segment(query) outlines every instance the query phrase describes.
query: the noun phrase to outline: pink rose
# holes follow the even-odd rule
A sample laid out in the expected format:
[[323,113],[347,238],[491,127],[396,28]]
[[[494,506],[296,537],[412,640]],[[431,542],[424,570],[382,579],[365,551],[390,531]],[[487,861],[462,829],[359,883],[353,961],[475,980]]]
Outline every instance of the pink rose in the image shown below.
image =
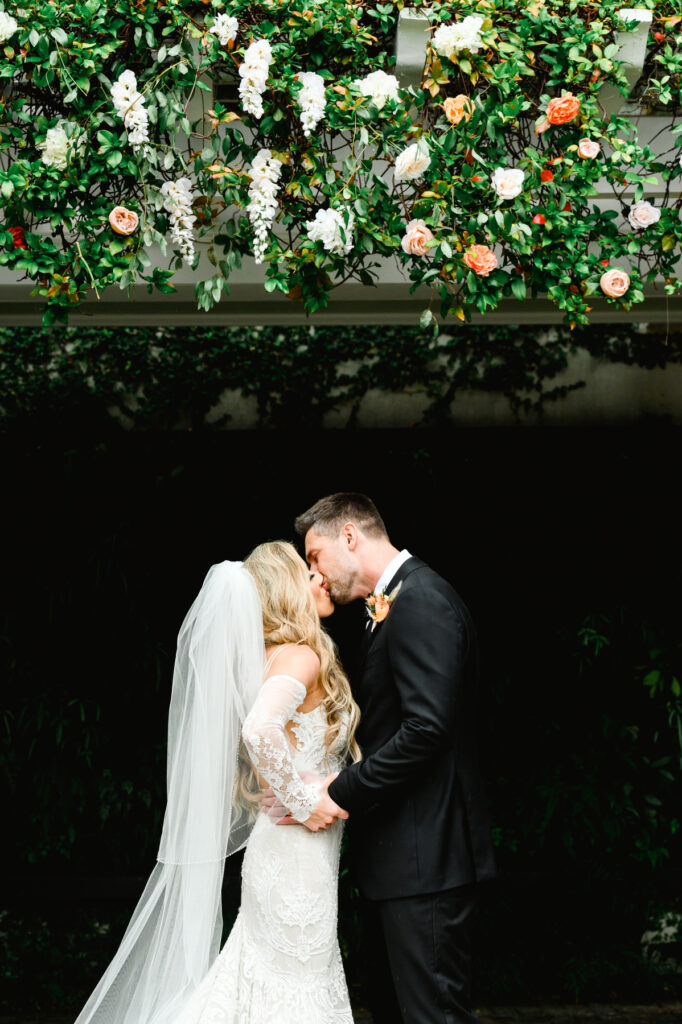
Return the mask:
[[660,217],[660,210],[655,207],[645,199],[632,205],[628,214],[628,219],[631,225],[635,229],[644,229],[657,222]]
[[434,235],[422,219],[416,219],[409,222],[406,226],[406,231],[401,241],[401,245],[405,253],[416,256],[425,256],[430,254],[427,248],[427,243],[434,239]]
[[138,217],[137,213],[122,206],[118,206],[113,208],[109,215],[109,221],[114,231],[122,235],[128,235],[135,231],[138,226]]
[[540,134],[547,130],[551,127],[551,122],[545,117],[542,121],[536,124],[535,128],[536,134]]
[[600,279],[600,286],[603,292],[608,296],[614,298],[620,298],[626,293],[630,285],[630,277],[626,272],[618,268],[612,268],[604,273]]
[[581,159],[592,159],[598,156],[601,151],[601,147],[599,143],[593,140],[586,138],[580,138],[578,145],[578,154]]

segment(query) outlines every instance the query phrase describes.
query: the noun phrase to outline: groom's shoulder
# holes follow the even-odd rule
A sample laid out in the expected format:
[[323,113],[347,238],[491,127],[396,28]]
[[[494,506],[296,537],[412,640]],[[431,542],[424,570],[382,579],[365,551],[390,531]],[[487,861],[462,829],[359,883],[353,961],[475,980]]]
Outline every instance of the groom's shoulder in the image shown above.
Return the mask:
[[403,582],[405,592],[415,589],[434,592],[456,607],[464,607],[464,602],[451,583],[425,562],[414,556],[406,565],[408,571]]

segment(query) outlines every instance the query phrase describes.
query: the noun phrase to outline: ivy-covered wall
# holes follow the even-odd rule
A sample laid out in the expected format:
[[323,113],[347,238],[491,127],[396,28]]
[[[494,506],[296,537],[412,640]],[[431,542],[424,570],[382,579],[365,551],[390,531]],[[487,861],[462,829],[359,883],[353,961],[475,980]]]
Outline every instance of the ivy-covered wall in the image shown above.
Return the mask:
[[474,395],[504,396],[517,416],[561,403],[568,390],[582,387],[579,373],[569,386],[561,378],[576,356],[591,356],[604,366],[677,367],[682,360],[682,335],[675,325],[640,330],[627,325],[603,325],[581,329],[528,326],[491,327],[463,325],[439,336],[411,328],[177,328],[16,329],[0,328],[0,432],[40,437],[46,430],[109,431],[121,428],[214,430],[243,425],[244,401],[248,402],[248,426],[268,428],[296,427],[319,428],[332,421],[338,426],[355,427],[363,403],[382,393],[388,397],[421,396],[411,424],[418,426],[451,424],[457,399]]

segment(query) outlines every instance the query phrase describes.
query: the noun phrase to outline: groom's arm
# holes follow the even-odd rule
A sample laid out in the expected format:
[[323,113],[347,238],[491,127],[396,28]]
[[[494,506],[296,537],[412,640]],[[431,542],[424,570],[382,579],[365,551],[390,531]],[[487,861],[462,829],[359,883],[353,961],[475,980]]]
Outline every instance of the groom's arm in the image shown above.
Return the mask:
[[453,729],[462,688],[462,670],[469,642],[466,626],[458,612],[438,591],[414,586],[397,598],[386,621],[388,656],[401,703],[402,721],[398,731],[379,749],[361,761],[346,768],[329,787],[329,795],[335,803],[351,813],[360,813],[388,798],[396,797],[453,743]]

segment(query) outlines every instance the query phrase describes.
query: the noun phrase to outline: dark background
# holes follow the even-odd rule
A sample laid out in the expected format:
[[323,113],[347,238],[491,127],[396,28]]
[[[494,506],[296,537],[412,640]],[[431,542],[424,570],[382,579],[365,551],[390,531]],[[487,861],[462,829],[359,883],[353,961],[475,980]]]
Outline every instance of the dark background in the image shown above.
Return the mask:
[[[260,540],[293,537],[293,517],[322,495],[338,489],[362,490],[374,497],[397,547],[407,546],[450,580],[471,608],[484,652],[478,729],[502,876],[482,891],[476,941],[476,997],[480,1002],[540,998],[657,998],[674,991],[674,975],[640,957],[640,935],[662,909],[680,908],[680,748],[668,721],[670,694],[643,684],[653,665],[663,665],[663,679],[679,667],[680,576],[679,429],[653,422],[630,428],[548,428],[126,433],[114,429],[90,439],[51,432],[24,445],[16,436],[3,441],[5,609],[3,619],[3,740],[0,756],[6,808],[0,949],[4,1006],[79,1007],[109,960],[155,859],[165,795],[165,733],[175,639],[182,619],[212,562],[242,558]],[[341,932],[349,979],[362,998],[362,916],[351,880],[344,871],[341,886]],[[362,608],[340,608],[329,623],[349,669]],[[226,872],[225,913],[228,928],[238,899],[238,857]]]

